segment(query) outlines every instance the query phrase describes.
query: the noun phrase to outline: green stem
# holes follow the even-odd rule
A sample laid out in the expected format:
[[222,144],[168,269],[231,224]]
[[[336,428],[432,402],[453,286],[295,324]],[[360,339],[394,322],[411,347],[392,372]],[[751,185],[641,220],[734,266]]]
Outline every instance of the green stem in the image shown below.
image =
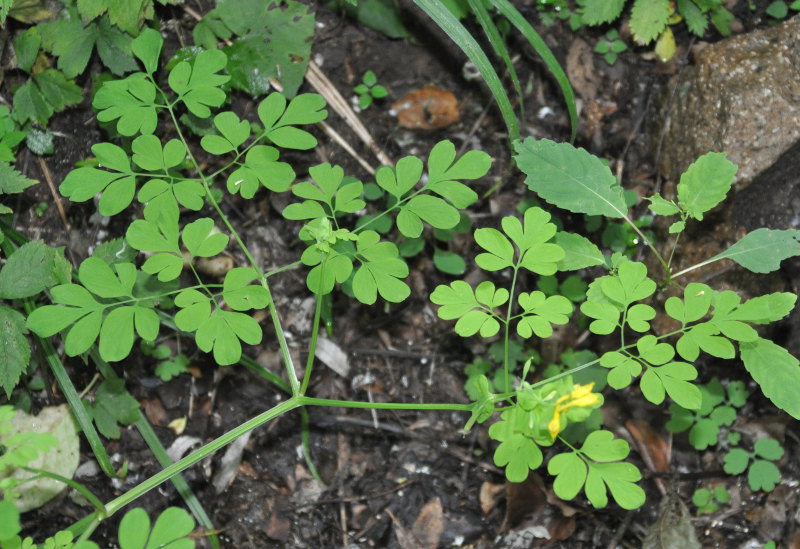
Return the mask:
[[241,436],[263,425],[271,420],[292,410],[302,405],[302,397],[294,396],[283,402],[251,419],[200,448],[191,454],[165,468],[159,472],[122,495],[109,502],[105,507],[109,516],[169,479],[175,475],[184,471],[232,442]]
[[209,201],[251,265],[259,275],[262,285],[268,293],[268,306],[272,323],[276,333],[282,357],[292,389],[293,394],[299,394],[299,384],[294,366],[285,336],[265,274],[248,249],[212,194],[208,182],[190,149],[173,110],[170,106],[169,112],[178,136],[185,146],[190,159],[202,183]]
[[[506,319],[504,328],[503,349],[504,390],[508,393],[511,389],[511,384],[509,368],[509,335],[514,302],[514,298],[517,279],[519,271],[519,263],[514,266],[511,287],[509,294],[509,298]],[[519,258],[521,262],[522,257]]]
[[311,397],[302,395],[298,397],[299,401],[299,405],[367,409],[417,410],[439,410],[462,411],[471,411],[472,405],[467,404],[445,403],[432,403],[428,404],[420,403],[384,403],[364,401],[354,401],[327,399]]
[[316,345],[318,337],[322,304],[322,296],[318,294],[315,294],[315,309],[312,330],[311,339],[309,344],[308,357],[302,383],[299,390],[299,394],[303,395],[306,393],[309,383],[315,357]]
[[268,278],[275,275],[285,271],[290,270],[302,265],[302,262],[298,260],[289,264],[275,269],[265,273],[264,278]]
[[670,268],[668,263],[659,252],[654,245],[627,215],[623,215],[623,220],[628,223],[642,240],[652,251],[663,268],[668,279],[670,276]]
[[29,482],[39,478],[49,478],[62,483],[74,489],[86,498],[95,508],[98,514],[102,515],[106,513],[105,507],[101,500],[96,496],[84,485],[73,480],[51,472],[36,468],[24,466],[21,469],[35,474],[36,476],[25,480],[25,482]]

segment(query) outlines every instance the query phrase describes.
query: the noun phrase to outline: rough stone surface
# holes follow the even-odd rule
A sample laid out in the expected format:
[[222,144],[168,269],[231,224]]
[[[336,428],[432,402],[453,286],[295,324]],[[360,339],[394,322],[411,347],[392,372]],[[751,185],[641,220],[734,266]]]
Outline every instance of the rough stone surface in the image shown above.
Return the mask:
[[[696,57],[696,65],[688,68],[681,75],[667,124],[659,169],[674,182],[697,157],[709,151],[726,152],[730,160],[740,166],[735,186],[740,189],[747,185],[762,171],[769,167],[800,138],[800,14],[776,27],[737,36],[706,47]],[[800,171],[800,157],[795,157],[795,168]]]

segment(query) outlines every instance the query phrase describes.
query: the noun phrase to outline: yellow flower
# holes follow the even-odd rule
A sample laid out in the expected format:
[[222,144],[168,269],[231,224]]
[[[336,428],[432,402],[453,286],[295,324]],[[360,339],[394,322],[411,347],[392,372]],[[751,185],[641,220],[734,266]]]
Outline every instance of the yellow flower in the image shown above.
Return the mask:
[[560,397],[556,401],[553,417],[548,424],[548,431],[554,439],[562,429],[561,424],[561,415],[571,408],[578,407],[587,407],[592,406],[600,402],[600,395],[597,393],[592,393],[594,382],[584,385],[575,384],[571,392]]

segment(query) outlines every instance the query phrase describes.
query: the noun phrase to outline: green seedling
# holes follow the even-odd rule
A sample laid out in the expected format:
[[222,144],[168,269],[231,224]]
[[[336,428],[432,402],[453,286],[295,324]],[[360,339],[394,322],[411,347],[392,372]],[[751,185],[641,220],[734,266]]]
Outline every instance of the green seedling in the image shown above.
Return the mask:
[[724,471],[736,476],[747,470],[747,480],[752,491],[762,490],[767,492],[772,491],[781,479],[780,471],[774,462],[780,460],[784,454],[784,449],[779,442],[773,439],[765,438],[756,441],[751,452],[741,448],[734,448],[727,452],[724,458]]
[[790,10],[796,11],[800,10],[800,0],[796,0],[788,4],[783,0],[776,0],[768,5],[765,11],[766,14],[775,19],[782,20],[788,16]]
[[361,83],[354,87],[354,91],[358,98],[358,104],[361,109],[365,110],[371,106],[375,99],[380,99],[384,98],[388,95],[388,91],[384,86],[377,84],[377,77],[373,71],[369,70],[363,74]]
[[719,510],[719,504],[727,504],[730,500],[730,494],[725,486],[719,485],[712,489],[706,488],[700,488],[695,491],[692,496],[692,502],[697,508],[697,515],[708,514],[714,513]]
[[619,34],[617,30],[613,29],[607,32],[604,37],[598,41],[594,49],[595,52],[602,55],[607,64],[612,65],[616,63],[619,54],[627,50],[628,48],[624,41],[619,38]]
[[[670,406],[671,418],[666,426],[671,432],[680,433],[689,430],[689,442],[698,450],[704,450],[717,444],[721,428],[731,426],[737,417],[737,409],[743,406],[747,400],[748,394],[743,383],[739,381],[730,382],[725,389],[718,380],[714,379],[710,382],[700,387],[701,397],[701,403],[698,410],[690,410],[675,404]],[[721,341],[709,340],[703,344],[707,347]],[[706,337],[719,337],[711,335]]]

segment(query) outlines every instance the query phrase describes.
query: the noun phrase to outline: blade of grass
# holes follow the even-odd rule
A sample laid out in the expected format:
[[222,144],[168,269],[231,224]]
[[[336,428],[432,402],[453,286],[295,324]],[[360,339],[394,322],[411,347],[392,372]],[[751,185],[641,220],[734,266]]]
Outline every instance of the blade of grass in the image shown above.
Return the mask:
[[502,59],[506,66],[507,71],[519,101],[520,119],[525,121],[525,114],[524,101],[520,82],[504,40],[503,39],[499,30],[485,6],[483,0],[468,0],[471,11],[475,15],[496,55]]
[[450,11],[438,0],[413,0],[413,1],[451,38],[475,65],[489,88],[496,101],[508,130],[510,141],[515,141],[519,139],[519,128],[517,119],[507,93],[498,75],[486,54],[475,39]]
[[574,93],[566,74],[560,64],[539,34],[513,5],[507,0],[490,0],[502,15],[521,32],[544,62],[558,83],[566,102],[571,124],[571,134],[570,141],[574,143],[578,128],[578,117]]

